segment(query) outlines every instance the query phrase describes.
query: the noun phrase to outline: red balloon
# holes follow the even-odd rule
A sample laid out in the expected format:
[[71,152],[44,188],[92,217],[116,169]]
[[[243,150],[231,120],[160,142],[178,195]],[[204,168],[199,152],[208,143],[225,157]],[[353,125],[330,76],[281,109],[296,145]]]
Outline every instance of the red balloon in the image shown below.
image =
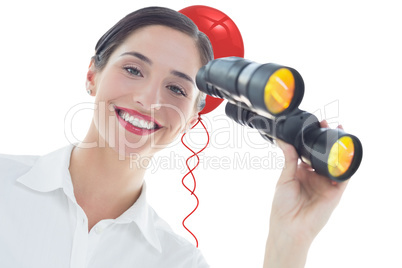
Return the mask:
[[[180,10],[179,12],[190,18],[197,26],[199,30],[207,35],[212,45],[215,59],[225,57],[235,56],[238,57],[244,57],[244,46],[242,37],[240,32],[236,25],[231,18],[219,10],[207,6],[195,5]],[[211,97],[212,96],[207,95],[206,100],[206,104],[203,110],[198,114],[205,114],[210,112],[219,106],[223,99]]]

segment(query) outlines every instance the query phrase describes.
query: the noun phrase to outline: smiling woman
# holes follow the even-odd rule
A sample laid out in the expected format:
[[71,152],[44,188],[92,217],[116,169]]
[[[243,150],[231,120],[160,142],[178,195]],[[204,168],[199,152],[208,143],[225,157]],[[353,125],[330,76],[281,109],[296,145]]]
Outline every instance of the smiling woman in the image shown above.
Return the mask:
[[[114,25],[98,42],[87,73],[86,90],[95,100],[94,115],[87,134],[81,143],[73,144],[42,157],[2,155],[0,159],[0,173],[10,179],[1,181],[0,207],[6,215],[0,224],[1,267],[191,267],[207,267],[206,263],[199,250],[189,242],[177,236],[146,202],[144,177],[146,166],[132,166],[130,155],[149,158],[172,142],[179,134],[192,126],[197,118],[205,97],[195,86],[195,77],[199,68],[213,58],[212,48],[207,37],[199,31],[192,21],[180,13],[166,8],[150,7],[133,12]],[[5,188],[9,194],[2,193]]]

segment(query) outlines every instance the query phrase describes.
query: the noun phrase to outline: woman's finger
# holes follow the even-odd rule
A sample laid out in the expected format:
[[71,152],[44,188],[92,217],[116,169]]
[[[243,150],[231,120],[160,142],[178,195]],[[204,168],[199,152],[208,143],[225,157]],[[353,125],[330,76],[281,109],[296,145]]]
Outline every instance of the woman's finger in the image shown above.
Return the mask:
[[329,128],[329,127],[328,123],[325,119],[320,122],[320,127],[323,128]]

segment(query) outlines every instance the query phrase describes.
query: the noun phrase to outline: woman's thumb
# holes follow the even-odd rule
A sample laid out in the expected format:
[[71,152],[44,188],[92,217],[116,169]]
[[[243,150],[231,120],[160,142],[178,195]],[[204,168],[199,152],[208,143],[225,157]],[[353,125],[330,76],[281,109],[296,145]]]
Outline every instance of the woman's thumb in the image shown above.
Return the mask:
[[282,150],[284,154],[285,158],[285,164],[283,168],[282,172],[277,184],[280,185],[280,184],[284,184],[294,179],[296,174],[298,161],[298,155],[294,147],[291,145],[281,140],[276,140],[278,145]]

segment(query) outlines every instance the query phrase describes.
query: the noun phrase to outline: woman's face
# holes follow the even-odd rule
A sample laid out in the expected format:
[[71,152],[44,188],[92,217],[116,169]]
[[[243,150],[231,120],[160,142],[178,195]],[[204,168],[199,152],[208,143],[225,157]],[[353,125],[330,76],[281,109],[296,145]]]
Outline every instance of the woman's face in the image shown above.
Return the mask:
[[150,156],[173,141],[178,134],[195,122],[197,113],[194,108],[198,93],[195,83],[195,77],[198,69],[202,66],[199,53],[194,40],[184,33],[165,26],[154,25],[141,28],[137,30],[126,39],[111,55],[107,64],[102,71],[96,70],[93,63],[89,69],[87,79],[87,88],[96,94],[94,120],[97,132],[92,134],[99,135],[99,146],[107,146],[113,148],[121,155],[129,155],[133,153]]

